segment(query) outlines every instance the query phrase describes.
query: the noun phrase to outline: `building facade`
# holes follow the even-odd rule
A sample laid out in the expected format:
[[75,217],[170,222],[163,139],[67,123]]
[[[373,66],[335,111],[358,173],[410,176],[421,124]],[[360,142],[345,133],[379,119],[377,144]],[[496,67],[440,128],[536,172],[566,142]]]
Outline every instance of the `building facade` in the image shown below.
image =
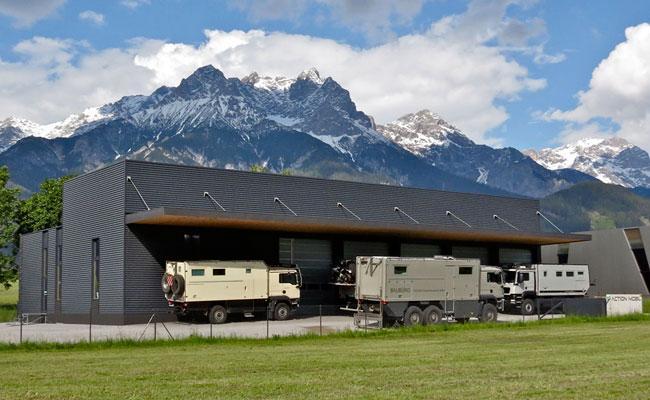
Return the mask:
[[336,292],[328,282],[331,265],[339,261],[361,255],[423,256],[447,255],[479,259],[486,265],[540,262],[542,245],[589,240],[589,236],[546,233],[540,229],[538,200],[451,192],[352,182],[124,160],[75,178],[64,184],[62,226],[21,236],[19,309],[23,313],[47,313],[49,321],[86,323],[124,324],[146,321],[153,312],[165,313],[168,309],[160,288],[165,260],[263,260],[270,264],[289,263],[299,265],[303,276],[302,304],[330,304],[336,301]]
[[648,297],[650,286],[650,269],[648,263],[650,247],[650,227],[635,227],[637,228],[614,229],[584,232],[592,237],[591,241],[542,246],[542,262],[549,263],[587,264],[590,268],[590,279],[592,286],[589,291],[589,295],[600,296],[608,294],[641,294]]

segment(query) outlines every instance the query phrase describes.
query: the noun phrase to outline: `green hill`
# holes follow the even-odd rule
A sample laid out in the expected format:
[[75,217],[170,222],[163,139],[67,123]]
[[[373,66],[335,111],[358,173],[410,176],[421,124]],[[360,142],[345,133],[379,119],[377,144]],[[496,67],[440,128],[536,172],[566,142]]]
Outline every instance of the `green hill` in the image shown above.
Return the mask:
[[[542,212],[565,232],[572,232],[646,225],[650,225],[650,198],[643,197],[624,187],[596,182],[585,182],[555,193],[541,200]],[[551,226],[544,229],[551,230]]]

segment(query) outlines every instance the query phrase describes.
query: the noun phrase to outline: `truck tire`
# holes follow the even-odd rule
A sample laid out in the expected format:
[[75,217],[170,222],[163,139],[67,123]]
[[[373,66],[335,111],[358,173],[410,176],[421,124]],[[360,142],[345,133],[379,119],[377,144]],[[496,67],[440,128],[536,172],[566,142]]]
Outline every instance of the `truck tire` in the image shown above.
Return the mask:
[[410,326],[421,325],[423,320],[423,314],[420,308],[416,306],[409,306],[406,310],[404,314],[404,326]]
[[483,306],[480,319],[479,318],[480,322],[496,322],[498,317],[498,311],[496,307],[492,304],[488,303]]
[[423,312],[423,322],[425,325],[434,324],[438,324],[442,322],[443,318],[443,314],[442,310],[438,307],[434,305],[429,305]]
[[527,315],[532,315],[534,314],[536,309],[536,305],[533,299],[524,299],[522,302],[521,306],[521,310],[522,314]]
[[211,324],[222,324],[226,322],[227,318],[227,312],[226,308],[220,305],[215,305],[210,309],[209,314],[209,320]]
[[291,311],[290,307],[287,303],[281,302],[279,302],[275,307],[273,316],[275,320],[280,321],[284,321],[290,318],[290,315]]
[[167,273],[166,273],[162,276],[161,283],[161,287],[164,294],[167,295],[172,293],[172,285],[170,285],[170,283],[173,279],[171,275]]
[[179,297],[183,295],[184,291],[185,282],[183,277],[179,275],[175,275],[173,279],[172,288],[172,292],[174,296]]

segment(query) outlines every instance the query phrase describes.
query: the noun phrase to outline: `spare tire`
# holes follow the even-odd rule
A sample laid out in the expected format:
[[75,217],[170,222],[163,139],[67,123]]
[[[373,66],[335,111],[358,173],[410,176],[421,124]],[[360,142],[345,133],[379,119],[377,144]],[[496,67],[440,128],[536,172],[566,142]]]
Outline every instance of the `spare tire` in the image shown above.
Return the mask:
[[167,273],[166,273],[162,276],[161,283],[161,287],[164,294],[171,294],[172,292],[173,276]]
[[173,280],[172,288],[172,292],[174,296],[178,297],[182,296],[184,292],[184,288],[185,284],[184,279],[181,275],[174,275]]

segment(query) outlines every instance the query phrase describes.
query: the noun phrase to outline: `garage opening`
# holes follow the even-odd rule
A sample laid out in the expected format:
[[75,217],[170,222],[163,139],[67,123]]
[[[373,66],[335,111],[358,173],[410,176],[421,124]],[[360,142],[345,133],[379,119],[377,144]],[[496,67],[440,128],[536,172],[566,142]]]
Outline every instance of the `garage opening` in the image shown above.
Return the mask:
[[402,257],[433,257],[437,255],[441,255],[441,246],[433,244],[409,243],[402,243],[400,253]]
[[644,246],[643,239],[641,235],[640,229],[636,228],[637,229],[625,229],[624,231],[631,250],[633,253],[638,267],[643,278],[647,289],[650,289],[650,268],[646,252]]

